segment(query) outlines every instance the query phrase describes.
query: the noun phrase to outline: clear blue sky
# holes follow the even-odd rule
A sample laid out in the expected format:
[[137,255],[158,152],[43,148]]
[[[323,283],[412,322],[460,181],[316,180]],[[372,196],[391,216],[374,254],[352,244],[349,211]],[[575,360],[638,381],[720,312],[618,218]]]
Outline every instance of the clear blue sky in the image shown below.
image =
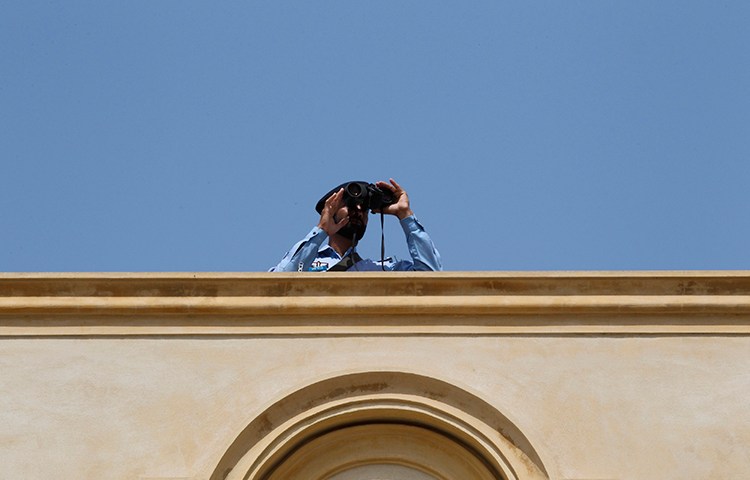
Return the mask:
[[[414,210],[437,244],[447,270],[577,270],[750,269],[748,194],[750,182],[750,1],[404,1],[198,2],[181,0],[45,2],[3,1],[0,17],[0,177],[0,271],[263,271],[273,264],[318,221],[313,205],[321,194],[344,180],[396,178],[409,192]],[[386,219],[386,253],[408,258],[401,230],[393,217]],[[374,216],[359,252],[379,257],[380,224]]]

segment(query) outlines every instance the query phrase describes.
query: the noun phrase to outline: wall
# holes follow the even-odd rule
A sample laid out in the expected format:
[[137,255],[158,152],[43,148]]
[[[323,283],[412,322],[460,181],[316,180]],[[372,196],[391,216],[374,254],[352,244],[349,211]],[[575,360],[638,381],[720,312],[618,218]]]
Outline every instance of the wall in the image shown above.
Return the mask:
[[[277,478],[285,469],[311,472],[313,456],[327,473],[337,458],[303,454],[318,438],[326,450],[346,452],[359,467],[336,473],[334,478],[356,478],[357,471],[404,468],[403,478],[440,478],[441,473],[476,468],[476,478],[626,479],[747,478],[750,440],[750,272],[700,272],[446,273],[426,274],[6,274],[0,276],[0,440],[1,478],[73,478],[154,479]],[[361,451],[376,448],[391,463],[380,465]],[[404,445],[377,445],[377,438],[391,434]],[[365,444],[355,442],[353,426],[364,427]]]

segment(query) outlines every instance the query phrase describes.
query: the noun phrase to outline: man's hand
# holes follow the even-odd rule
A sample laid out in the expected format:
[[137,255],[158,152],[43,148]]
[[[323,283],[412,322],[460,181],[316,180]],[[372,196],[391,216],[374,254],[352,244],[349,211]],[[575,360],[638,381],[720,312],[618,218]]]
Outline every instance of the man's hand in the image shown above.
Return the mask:
[[349,223],[349,216],[342,216],[344,217],[336,220],[335,213],[344,206],[343,197],[344,188],[341,188],[340,190],[332,195],[327,199],[323,208],[318,226],[331,237],[343,227]]
[[[395,201],[393,204],[385,206],[382,210],[383,213],[397,216],[401,220],[409,216],[413,215],[413,211],[411,210],[408,196],[406,192],[395,180],[391,178],[389,183],[382,181],[377,181],[376,186],[385,191],[390,191]],[[373,210],[374,213],[380,213],[380,210]]]

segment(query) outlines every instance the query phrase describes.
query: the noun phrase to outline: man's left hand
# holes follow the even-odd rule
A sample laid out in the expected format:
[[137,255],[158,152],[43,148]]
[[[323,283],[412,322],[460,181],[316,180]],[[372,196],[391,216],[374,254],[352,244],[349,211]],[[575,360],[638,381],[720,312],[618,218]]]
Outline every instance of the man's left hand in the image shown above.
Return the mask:
[[[406,192],[395,180],[391,178],[389,183],[382,181],[377,181],[376,186],[385,191],[390,191],[394,199],[394,203],[386,206],[381,210],[385,214],[389,214],[397,216],[401,220],[409,216],[413,215],[413,211],[411,210],[408,196]],[[374,213],[380,213],[380,210],[373,210]]]

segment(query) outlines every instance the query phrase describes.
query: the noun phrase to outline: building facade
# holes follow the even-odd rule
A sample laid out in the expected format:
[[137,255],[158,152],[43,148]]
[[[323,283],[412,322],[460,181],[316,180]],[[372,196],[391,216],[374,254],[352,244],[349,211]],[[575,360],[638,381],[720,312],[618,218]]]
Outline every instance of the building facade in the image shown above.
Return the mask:
[[618,479],[749,478],[750,459],[750,272],[398,273],[274,274],[5,274],[0,276],[0,457],[3,478],[109,479],[312,480]]

